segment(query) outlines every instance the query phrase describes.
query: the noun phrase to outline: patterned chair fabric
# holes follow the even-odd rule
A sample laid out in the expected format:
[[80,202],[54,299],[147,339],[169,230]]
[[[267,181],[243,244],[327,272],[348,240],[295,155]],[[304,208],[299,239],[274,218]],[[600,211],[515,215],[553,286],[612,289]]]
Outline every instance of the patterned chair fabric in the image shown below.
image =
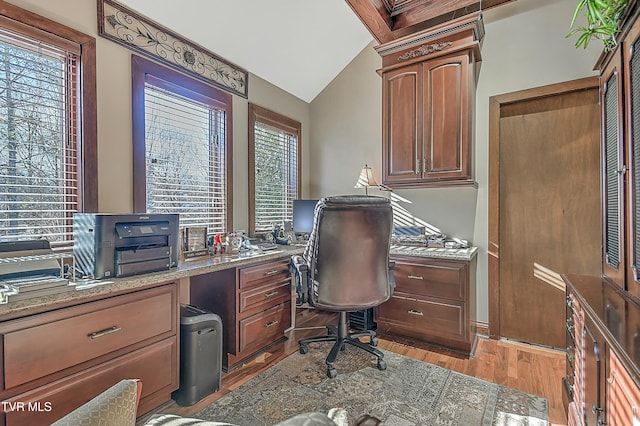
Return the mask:
[[114,385],[86,403],[52,424],[54,426],[110,426],[115,425],[122,426],[135,425],[136,421],[137,409],[140,398],[142,387],[142,382],[136,379],[125,379]]

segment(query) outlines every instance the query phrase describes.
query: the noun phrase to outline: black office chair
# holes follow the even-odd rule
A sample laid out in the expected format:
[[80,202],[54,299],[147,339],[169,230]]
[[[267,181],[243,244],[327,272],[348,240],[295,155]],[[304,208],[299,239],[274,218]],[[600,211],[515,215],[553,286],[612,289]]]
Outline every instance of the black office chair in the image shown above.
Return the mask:
[[[331,379],[338,374],[333,366],[339,352],[348,343],[377,356],[377,369],[386,370],[383,352],[373,347],[377,345],[375,330],[349,332],[347,313],[375,307],[389,299],[395,286],[393,275],[393,263],[389,258],[390,241],[393,224],[393,214],[389,200],[383,197],[351,195],[324,198],[319,201],[315,210],[314,226],[303,256],[293,256],[293,263],[298,270],[304,297],[310,305],[322,310],[339,312],[338,328],[329,326],[327,335],[299,339],[300,354],[308,353],[308,344],[313,342],[332,341],[336,342],[326,358],[327,374]],[[369,344],[363,343],[357,338],[369,336]]]

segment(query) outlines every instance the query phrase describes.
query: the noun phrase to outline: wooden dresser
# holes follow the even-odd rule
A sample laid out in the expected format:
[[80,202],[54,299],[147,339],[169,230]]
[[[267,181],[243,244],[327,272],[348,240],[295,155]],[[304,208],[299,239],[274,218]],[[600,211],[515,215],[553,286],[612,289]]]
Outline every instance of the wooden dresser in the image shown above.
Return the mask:
[[579,426],[594,425],[635,425],[640,423],[640,301],[606,279],[590,276],[568,275],[563,277],[567,285],[567,374],[564,379],[564,395],[569,415],[569,425]]
[[171,392],[177,389],[179,384],[178,295],[176,282],[169,282],[146,288],[52,310],[0,323],[0,334],[2,338],[2,377],[0,398],[3,402],[3,425],[47,424],[65,415],[118,381],[127,378],[140,378],[144,384],[138,414],[143,414],[171,399]]
[[400,336],[421,341],[428,344],[447,348],[468,355],[472,354],[476,340],[475,323],[475,276],[476,262],[475,257],[469,260],[438,258],[393,254],[392,259],[396,261],[394,272],[396,287],[392,298],[378,307],[376,311],[376,320],[378,332],[383,336]]

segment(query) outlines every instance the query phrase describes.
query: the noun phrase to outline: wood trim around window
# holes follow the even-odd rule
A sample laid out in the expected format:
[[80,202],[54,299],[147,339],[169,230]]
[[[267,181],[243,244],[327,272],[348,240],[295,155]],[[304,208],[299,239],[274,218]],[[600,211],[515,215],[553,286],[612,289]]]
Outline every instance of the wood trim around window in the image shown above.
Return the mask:
[[81,142],[81,157],[78,161],[81,165],[81,181],[79,187],[80,205],[83,212],[98,212],[97,141],[97,99],[96,76],[96,43],[95,38],[54,21],[4,1],[0,0],[0,15],[16,22],[14,29],[22,26],[27,36],[38,39],[44,36],[50,43],[55,44],[55,39],[60,38],[80,47],[81,55],[81,65],[79,71],[79,75],[81,87]]
[[188,97],[198,97],[203,96],[208,98],[226,110],[225,137],[226,186],[226,225],[227,231],[233,229],[233,186],[232,182],[233,170],[232,164],[233,152],[233,130],[232,95],[214,87],[203,83],[193,78],[133,54],[131,60],[132,86],[133,184],[133,208],[135,213],[146,213],[146,178],[145,147],[145,105],[144,92],[146,76],[150,75],[165,82],[173,87],[174,91]]
[[252,103],[249,103],[248,122],[248,158],[249,210],[248,214],[249,218],[249,226],[248,231],[252,236],[255,232],[255,133],[254,128],[257,121],[297,135],[298,146],[297,149],[297,174],[298,178],[297,197],[299,199],[301,195],[302,129],[301,123],[288,117]]

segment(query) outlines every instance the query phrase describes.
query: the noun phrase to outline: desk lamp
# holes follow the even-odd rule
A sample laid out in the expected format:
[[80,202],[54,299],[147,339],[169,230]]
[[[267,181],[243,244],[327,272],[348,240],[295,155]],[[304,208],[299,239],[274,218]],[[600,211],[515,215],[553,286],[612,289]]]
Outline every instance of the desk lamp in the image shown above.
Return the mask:
[[370,186],[379,187],[373,175],[372,170],[366,163],[365,166],[361,169],[360,174],[354,188],[365,188],[365,194],[368,195],[368,187]]

